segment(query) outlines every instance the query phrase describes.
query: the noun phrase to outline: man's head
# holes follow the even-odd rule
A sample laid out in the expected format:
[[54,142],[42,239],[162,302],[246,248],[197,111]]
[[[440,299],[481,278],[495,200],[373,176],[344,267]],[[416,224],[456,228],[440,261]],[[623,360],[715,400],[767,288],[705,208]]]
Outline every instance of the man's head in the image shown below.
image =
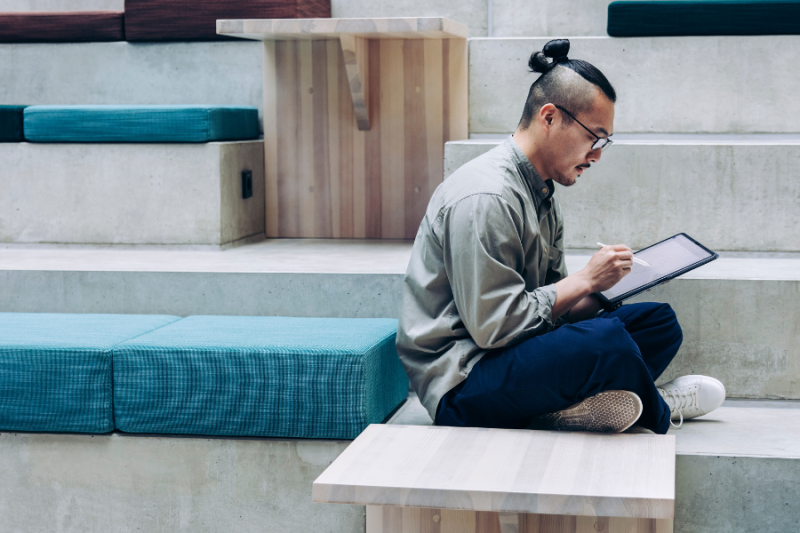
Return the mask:
[[542,52],[534,52],[529,61],[530,71],[542,73],[540,77],[532,84],[515,137],[543,177],[551,179],[565,186],[573,185],[576,179],[590,164],[599,160],[601,155],[598,138],[604,139],[611,135],[613,130],[615,91],[605,76],[595,67],[586,61],[568,59],[569,40],[554,40],[546,44]]

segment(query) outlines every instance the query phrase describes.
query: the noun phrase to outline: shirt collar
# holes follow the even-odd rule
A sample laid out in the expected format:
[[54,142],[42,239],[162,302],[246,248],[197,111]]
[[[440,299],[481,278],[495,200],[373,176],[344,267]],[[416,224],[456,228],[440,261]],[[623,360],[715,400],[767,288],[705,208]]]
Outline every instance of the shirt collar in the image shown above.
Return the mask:
[[532,189],[539,199],[543,200],[547,200],[554,194],[554,188],[552,180],[543,180],[528,158],[522,151],[512,136],[509,136],[504,143],[509,151],[516,166],[522,175],[528,182]]

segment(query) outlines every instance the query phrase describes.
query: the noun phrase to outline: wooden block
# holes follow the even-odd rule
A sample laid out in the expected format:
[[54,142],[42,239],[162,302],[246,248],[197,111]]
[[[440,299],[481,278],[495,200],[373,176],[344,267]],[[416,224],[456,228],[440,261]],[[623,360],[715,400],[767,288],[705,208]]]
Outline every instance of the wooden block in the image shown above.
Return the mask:
[[599,533],[673,533],[673,519],[612,518],[606,517],[503,513],[497,513],[481,511],[457,511],[441,509],[383,506],[367,506],[366,533]]
[[349,34],[334,39],[313,41],[304,40],[265,41],[264,53],[265,145],[268,237],[413,239],[434,188],[443,180],[443,156],[444,142],[467,138],[467,60],[465,39],[367,39]]
[[670,435],[600,434],[422,426],[371,425],[365,430],[313,484],[313,499],[317,502],[514,513],[643,519],[672,519],[674,512],[675,478],[675,437]]
[[257,40],[287,40],[338,39],[343,33],[369,39],[444,39],[457,38],[465,40],[468,36],[468,30],[466,26],[448,19],[439,17],[365,18],[339,19],[323,18],[295,19],[255,19],[217,20],[217,34],[226,36]]

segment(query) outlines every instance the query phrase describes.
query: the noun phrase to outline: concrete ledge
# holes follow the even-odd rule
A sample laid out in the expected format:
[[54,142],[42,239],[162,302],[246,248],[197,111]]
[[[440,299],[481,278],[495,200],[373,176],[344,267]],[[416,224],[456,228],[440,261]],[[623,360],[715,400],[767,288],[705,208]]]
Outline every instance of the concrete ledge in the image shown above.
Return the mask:
[[219,105],[247,105],[257,107],[263,122],[262,44],[254,42],[233,41],[193,43],[126,43],[0,44],[0,102],[30,105],[155,104]]
[[[800,181],[788,177],[800,156],[800,135],[775,139],[771,137],[727,140],[722,136],[692,136],[691,140],[679,137],[673,140],[668,135],[655,139],[638,135],[628,135],[604,152],[601,160],[579,177],[576,185],[568,188],[557,186],[557,195],[565,216],[567,248],[591,248],[598,242],[624,242],[635,248],[644,248],[659,239],[684,231],[714,250],[800,252],[800,210],[796,201],[800,196]],[[445,178],[465,163],[500,144],[500,140],[451,141],[445,145]],[[754,221],[768,221],[769,229]]]
[[[157,313],[184,316],[195,314],[356,317],[397,317],[404,274],[410,252],[410,244],[290,240],[261,242],[220,252],[167,250],[61,249],[4,249],[0,254],[0,311],[97,313]],[[800,255],[768,256],[741,254],[735,257],[725,257],[640,296],[639,301],[668,302],[675,309],[684,331],[684,345],[663,379],[686,373],[708,374],[723,380],[731,397],[770,398],[800,398],[800,350],[796,326],[800,321]],[[589,261],[588,251],[567,255],[568,272],[576,272]]]
[[222,531],[283,533],[294,532],[356,533],[365,530],[365,507],[312,504],[311,483],[347,447],[348,441],[192,438],[154,436],[41,434],[3,433],[0,437],[0,472],[4,473],[0,493],[0,514],[3,518],[2,531],[81,531],[87,533],[128,531],[208,533]]
[[[263,234],[265,230],[264,155],[262,140],[197,144],[44,144],[10,143],[0,144],[0,159],[4,162],[3,179],[0,183],[0,242],[33,243],[201,244],[220,245]],[[253,197],[243,200],[241,171],[251,169],[253,180]]]
[[[587,60],[603,71],[617,91],[615,132],[738,133],[762,132],[789,133],[798,131],[794,118],[800,115],[800,102],[793,93],[800,82],[800,71],[779,67],[791,63],[800,51],[800,36],[673,37],[639,38],[579,37],[571,38],[570,57]],[[469,42],[469,97],[471,133],[496,133],[513,131],[519,122],[529,87],[536,78],[528,72],[527,63],[531,53],[542,48],[550,38],[474,38]]]

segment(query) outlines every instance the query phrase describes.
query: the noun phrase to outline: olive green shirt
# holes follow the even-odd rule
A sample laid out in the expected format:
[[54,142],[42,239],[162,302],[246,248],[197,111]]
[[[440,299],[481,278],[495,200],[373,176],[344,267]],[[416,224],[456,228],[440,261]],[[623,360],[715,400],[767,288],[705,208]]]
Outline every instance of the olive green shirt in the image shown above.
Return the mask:
[[553,194],[553,183],[542,179],[513,138],[509,137],[504,143],[461,167],[440,185],[433,194],[416,237],[404,282],[397,340],[397,349],[412,385],[429,414],[434,420],[441,397],[466,378],[472,367],[490,350],[514,345],[553,329],[552,308],[556,300],[555,283],[567,276],[563,251],[563,226],[560,208]]

